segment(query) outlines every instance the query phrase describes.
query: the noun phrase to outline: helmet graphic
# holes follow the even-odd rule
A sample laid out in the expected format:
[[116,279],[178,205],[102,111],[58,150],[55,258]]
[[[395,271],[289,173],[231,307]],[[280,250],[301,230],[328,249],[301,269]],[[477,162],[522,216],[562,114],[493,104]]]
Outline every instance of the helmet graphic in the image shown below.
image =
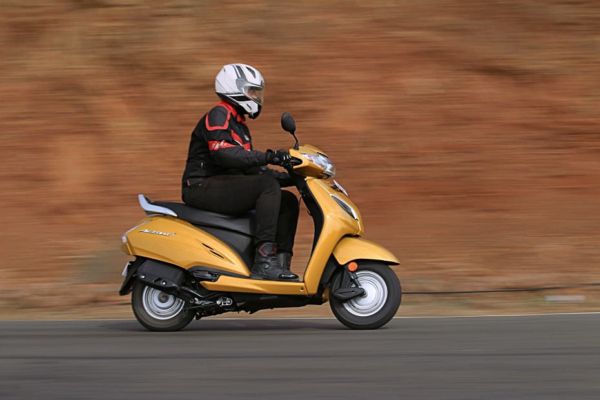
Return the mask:
[[217,75],[215,81],[215,89],[217,94],[226,101],[240,107],[253,119],[259,116],[262,107],[264,87],[264,80],[261,73],[254,67],[244,64],[229,64],[224,66]]

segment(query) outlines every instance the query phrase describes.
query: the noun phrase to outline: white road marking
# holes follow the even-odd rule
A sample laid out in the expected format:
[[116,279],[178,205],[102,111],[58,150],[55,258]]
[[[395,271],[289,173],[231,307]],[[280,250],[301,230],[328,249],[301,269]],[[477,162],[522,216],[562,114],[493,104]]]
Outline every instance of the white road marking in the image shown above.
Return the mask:
[[[542,313],[520,314],[496,314],[474,315],[427,316],[399,316],[393,317],[394,320],[399,319],[441,319],[464,318],[487,318],[510,317],[550,316],[586,315],[600,315],[600,311],[593,311],[589,312],[576,312],[554,313]],[[252,319],[257,320],[265,320],[269,321],[282,320],[336,320],[336,317],[288,317],[256,318],[248,317],[244,318],[242,317],[226,318],[220,317],[222,318],[210,318],[213,320],[218,320],[222,321],[231,320],[248,320]]]
[[[534,317],[541,316],[543,317],[579,315],[600,315],[600,311],[592,311],[588,312],[575,312],[553,313],[510,314],[495,314],[473,315],[427,316],[397,316],[392,319],[445,319],[468,318],[491,318],[514,317]],[[249,316],[247,317],[238,317],[226,318],[220,317],[214,318],[210,317],[206,320],[219,321],[237,321],[241,320],[248,321],[252,320],[257,321],[308,320],[336,320],[336,317],[270,317],[258,318]],[[83,322],[87,321],[91,322],[114,321],[135,321],[134,318],[110,318],[108,319],[60,319],[56,320],[46,319],[12,320],[10,319],[0,320],[0,323],[7,322]]]

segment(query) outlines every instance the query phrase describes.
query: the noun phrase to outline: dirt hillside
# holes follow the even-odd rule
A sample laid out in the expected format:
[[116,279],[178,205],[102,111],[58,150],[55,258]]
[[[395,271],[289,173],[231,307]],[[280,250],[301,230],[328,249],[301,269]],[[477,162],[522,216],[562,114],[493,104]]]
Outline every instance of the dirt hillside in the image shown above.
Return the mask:
[[[113,303],[125,257],[119,253],[120,235],[143,216],[136,203],[137,192],[159,199],[177,199],[190,132],[199,117],[217,100],[213,92],[214,75],[224,63],[243,62],[257,66],[267,78],[267,97],[263,116],[250,124],[258,148],[289,146],[290,138],[279,129],[279,113],[290,110],[296,117],[301,141],[322,147],[336,163],[339,179],[362,210],[368,237],[389,247],[403,262],[397,270],[408,291],[520,287],[600,281],[600,3],[596,1],[441,1],[309,1],[304,3],[273,1],[195,1],[84,0],[28,1],[4,0],[0,6],[0,176],[1,272],[0,309],[21,311],[63,309],[86,304],[104,305]],[[310,219],[303,213],[294,270],[301,271],[309,249]]]

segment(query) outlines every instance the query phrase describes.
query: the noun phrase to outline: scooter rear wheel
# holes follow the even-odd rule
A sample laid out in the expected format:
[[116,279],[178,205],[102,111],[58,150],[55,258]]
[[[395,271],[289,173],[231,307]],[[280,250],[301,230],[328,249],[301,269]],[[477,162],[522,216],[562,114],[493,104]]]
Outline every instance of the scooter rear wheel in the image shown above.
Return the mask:
[[[401,303],[401,287],[398,278],[388,265],[368,261],[361,263],[356,273],[360,285],[365,291],[366,295],[346,301],[339,300],[332,296],[330,298],[330,306],[337,319],[346,326],[353,329],[376,329],[386,324],[393,318]],[[333,279],[331,286],[334,289],[339,287],[342,274],[338,273]]]
[[132,309],[137,320],[147,329],[153,331],[177,331],[188,325],[194,317],[194,311],[186,309],[184,301],[172,295],[151,287],[145,285],[137,281],[133,287],[132,296]]

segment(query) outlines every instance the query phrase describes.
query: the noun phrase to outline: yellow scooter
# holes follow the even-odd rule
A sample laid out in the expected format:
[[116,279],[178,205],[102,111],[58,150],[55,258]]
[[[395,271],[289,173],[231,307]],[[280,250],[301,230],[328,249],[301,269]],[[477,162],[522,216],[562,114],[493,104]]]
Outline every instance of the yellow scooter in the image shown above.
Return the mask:
[[281,127],[295,138],[295,146],[290,149],[291,161],[286,167],[314,221],[314,236],[312,252],[301,282],[253,279],[249,270],[254,252],[253,239],[254,222],[252,213],[242,217],[233,217],[197,209],[179,203],[152,201],[140,194],[139,203],[148,216],[122,236],[122,250],[136,258],[126,265],[123,271],[124,281],[119,293],[124,296],[132,291],[132,307],[137,320],[147,329],[155,331],[174,331],[184,328],[192,319],[234,311],[255,312],[262,309],[322,304],[328,301],[336,318],[345,325],[354,329],[376,329],[387,323],[395,314],[401,302],[400,282],[390,266],[398,264],[397,257],[379,245],[362,238],[364,229],[359,211],[342,186],[334,180],[335,168],[325,153],[310,145],[299,145],[295,132],[295,121],[289,113],[283,113]]

